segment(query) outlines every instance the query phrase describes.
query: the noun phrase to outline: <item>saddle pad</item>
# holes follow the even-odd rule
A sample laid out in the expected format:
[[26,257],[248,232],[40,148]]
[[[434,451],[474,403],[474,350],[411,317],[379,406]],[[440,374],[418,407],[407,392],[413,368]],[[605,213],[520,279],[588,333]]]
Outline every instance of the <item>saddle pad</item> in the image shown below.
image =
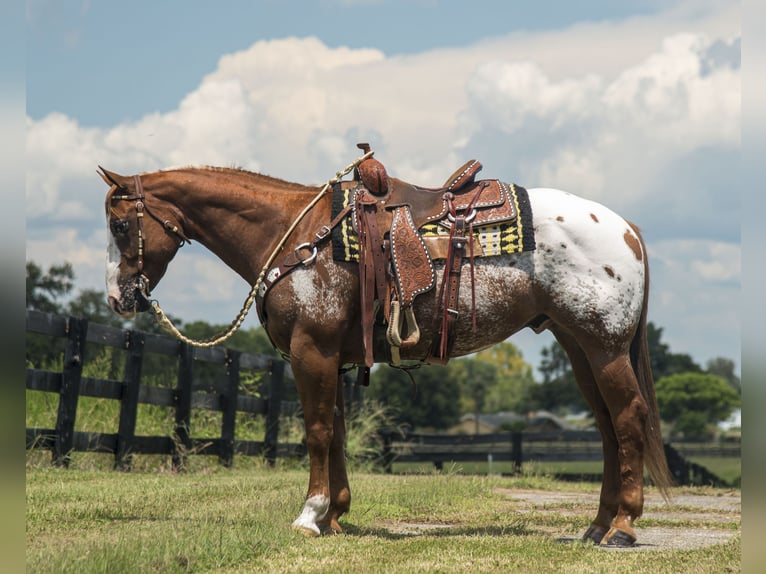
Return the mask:
[[[474,227],[474,236],[482,246],[482,254],[476,254],[484,257],[517,253],[534,250],[535,242],[531,211],[527,190],[520,186],[512,184],[508,186],[510,190],[510,199],[514,204],[518,217],[512,221]],[[332,230],[333,257],[335,261],[359,262],[359,243],[352,221],[353,215],[350,215]],[[333,219],[347,205],[353,201],[357,188],[353,186],[334,185],[332,215]],[[426,224],[419,229],[421,237],[449,236],[449,229],[437,222]]]

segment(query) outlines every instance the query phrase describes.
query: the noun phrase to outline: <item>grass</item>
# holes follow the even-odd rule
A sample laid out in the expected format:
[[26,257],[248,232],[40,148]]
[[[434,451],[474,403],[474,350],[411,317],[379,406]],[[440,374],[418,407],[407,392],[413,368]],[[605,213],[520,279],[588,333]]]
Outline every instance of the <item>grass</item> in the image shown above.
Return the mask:
[[[695,572],[739,572],[741,547],[738,534],[729,542],[692,550],[610,551],[573,541],[584,531],[596,508],[585,502],[548,503],[525,510],[506,495],[507,489],[572,490],[593,495],[599,486],[579,483],[564,485],[543,477],[506,478],[452,474],[390,475],[351,472],[354,501],[350,515],[341,519],[346,535],[308,539],[291,531],[289,526],[300,510],[307,482],[305,469],[276,470],[253,466],[226,470],[215,466],[175,475],[168,472],[135,472],[129,474],[96,470],[61,470],[42,465],[27,466],[27,573],[145,572],[409,572],[604,572],[627,571],[638,573],[687,572],[692,562]],[[652,518],[651,525],[672,528],[715,527],[716,516],[704,508],[695,508],[691,519]],[[721,527],[739,530],[739,514],[727,517]],[[716,495],[714,491],[699,488],[698,492]]]

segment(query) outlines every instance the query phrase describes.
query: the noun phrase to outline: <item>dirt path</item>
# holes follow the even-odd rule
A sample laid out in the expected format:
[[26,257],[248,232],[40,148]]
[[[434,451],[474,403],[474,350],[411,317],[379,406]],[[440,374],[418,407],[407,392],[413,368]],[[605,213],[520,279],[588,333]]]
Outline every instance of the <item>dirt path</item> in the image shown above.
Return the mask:
[[[644,515],[635,525],[639,540],[633,550],[664,550],[697,548],[726,542],[738,535],[741,530],[731,528],[732,523],[741,524],[741,494],[737,491],[711,491],[711,494],[676,493],[668,505],[658,493],[646,493]],[[510,501],[515,511],[521,513],[528,512],[582,515],[584,508],[592,509],[593,514],[598,505],[598,493],[560,492],[512,489],[497,490]],[[678,526],[642,526],[642,522],[661,521],[673,521]],[[573,538],[561,538],[562,541],[576,540]]]
[[[635,525],[639,540],[630,550],[637,551],[692,549],[723,543],[736,537],[741,532],[741,495],[739,491],[723,491],[711,490],[709,494],[700,494],[692,491],[675,493],[670,504],[666,503],[658,493],[646,493],[644,515]],[[581,517],[594,515],[598,506],[598,492],[566,491],[550,491],[502,488],[495,491],[508,501],[508,511],[522,515],[526,513],[545,514]],[[400,522],[386,521],[382,526],[392,533],[404,536],[418,536],[442,529],[452,529],[460,525],[419,522]],[[549,533],[563,543],[580,540],[568,534],[562,536],[562,529],[550,526],[538,526],[535,528]],[[660,525],[652,525],[657,522],[667,523]],[[612,551],[607,547],[602,547],[607,551]],[[733,529],[732,524],[740,525]]]

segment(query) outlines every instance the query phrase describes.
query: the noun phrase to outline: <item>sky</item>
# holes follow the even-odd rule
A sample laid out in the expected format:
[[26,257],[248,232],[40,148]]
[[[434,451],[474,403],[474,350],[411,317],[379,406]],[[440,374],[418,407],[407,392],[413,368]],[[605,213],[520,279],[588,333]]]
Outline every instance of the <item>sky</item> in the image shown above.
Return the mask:
[[[347,0],[179,2],[112,2],[29,0],[26,5],[26,256],[44,267],[69,260],[74,265],[78,288],[104,289],[106,241],[103,201],[107,189],[96,173],[98,164],[126,175],[181,165],[237,166],[301,183],[321,184],[359,155],[355,143],[368,140],[392,175],[426,186],[437,186],[459,165],[475,157],[485,166],[480,176],[519,183],[527,187],[557,187],[605,204],[641,227],[649,250],[651,281],[649,320],[659,326],[672,352],[689,354],[700,365],[717,356],[740,362],[741,212],[737,175],[741,151],[741,3],[721,0],[645,0],[560,2]],[[250,289],[244,281],[196,244],[181,250],[154,294],[168,313],[187,321],[229,324]],[[554,339],[525,330],[511,338],[531,365],[539,366],[540,350]],[[258,325],[253,315],[244,327]]]

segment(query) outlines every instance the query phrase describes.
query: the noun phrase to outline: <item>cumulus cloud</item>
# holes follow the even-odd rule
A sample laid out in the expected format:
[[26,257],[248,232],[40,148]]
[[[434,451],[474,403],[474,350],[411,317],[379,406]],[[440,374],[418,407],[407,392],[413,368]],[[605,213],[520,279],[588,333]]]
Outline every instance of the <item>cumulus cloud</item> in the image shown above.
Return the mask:
[[469,103],[461,125],[473,147],[505,148],[522,179],[548,186],[577,190],[593,198],[619,205],[629,204],[631,198],[647,197],[665,190],[646,186],[647,179],[694,150],[708,147],[739,148],[741,85],[738,62],[731,59],[715,59],[711,55],[740,44],[738,39],[711,39],[696,34],[680,34],[663,39],[660,48],[640,62],[635,62],[612,80],[596,73],[555,81],[533,62],[495,61],[480,66],[468,84]]

